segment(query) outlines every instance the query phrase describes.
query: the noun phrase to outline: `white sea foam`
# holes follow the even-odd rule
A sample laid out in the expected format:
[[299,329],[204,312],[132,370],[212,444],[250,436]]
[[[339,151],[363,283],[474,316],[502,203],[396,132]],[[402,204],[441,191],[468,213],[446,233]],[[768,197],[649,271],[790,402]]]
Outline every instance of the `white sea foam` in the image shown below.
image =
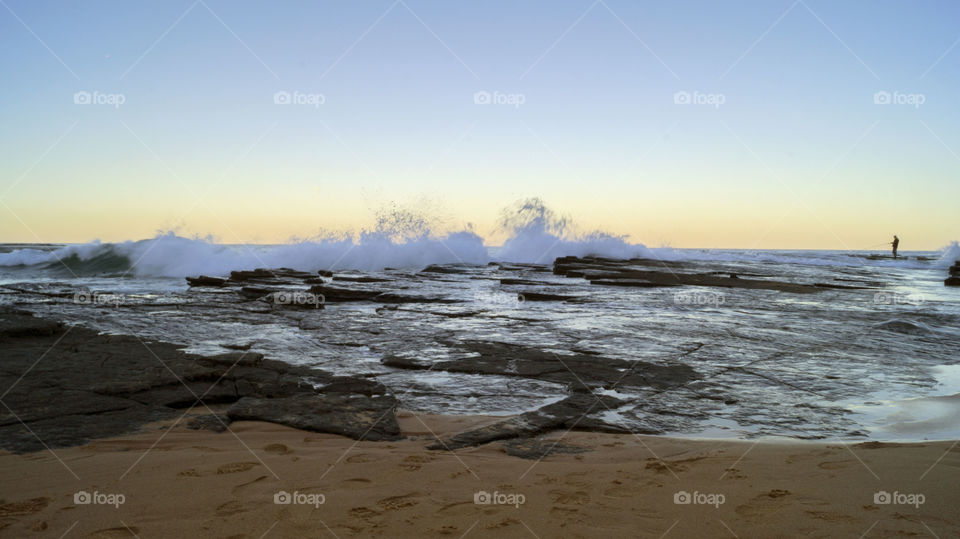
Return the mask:
[[835,251],[765,251],[652,248],[600,231],[578,231],[567,218],[555,214],[538,199],[527,199],[504,211],[499,225],[507,238],[501,247],[486,247],[482,238],[470,230],[443,234],[434,233],[430,221],[419,214],[393,208],[377,216],[374,229],[355,236],[335,235],[280,245],[225,245],[208,238],[189,238],[167,233],[145,240],[108,243],[97,241],[49,250],[26,248],[0,254],[0,267],[28,267],[47,266],[62,273],[69,271],[76,275],[124,274],[142,277],[181,277],[193,275],[227,275],[231,270],[286,267],[305,271],[350,269],[372,271],[387,268],[421,268],[431,264],[460,264],[481,265],[494,261],[550,264],[556,257],[590,255],[621,259],[637,257],[676,261],[761,262],[827,266],[888,266],[902,268],[947,267],[960,258],[960,246],[955,242],[943,249],[938,261],[867,259],[863,253],[846,253]]

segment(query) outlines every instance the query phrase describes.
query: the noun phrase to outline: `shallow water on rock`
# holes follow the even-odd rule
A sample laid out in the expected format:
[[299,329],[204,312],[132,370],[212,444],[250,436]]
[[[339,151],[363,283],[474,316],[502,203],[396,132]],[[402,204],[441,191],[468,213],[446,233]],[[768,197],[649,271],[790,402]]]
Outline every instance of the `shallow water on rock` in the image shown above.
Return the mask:
[[[629,268],[666,273],[736,275],[741,279],[866,288],[821,288],[811,293],[717,286],[608,286],[553,273],[550,265],[443,266],[436,271],[394,270],[337,273],[321,286],[393,293],[373,301],[325,301],[321,309],[242,297],[238,287],[190,288],[180,279],[122,277],[68,277],[46,274],[27,267],[0,269],[0,303],[16,305],[41,315],[113,333],[137,335],[144,340],[183,343],[188,351],[202,354],[223,353],[225,346],[242,347],[294,364],[315,366],[337,373],[368,376],[384,383],[408,409],[449,414],[517,414],[555,402],[570,394],[571,383],[558,382],[542,370],[548,361],[596,361],[598,373],[604,363],[631,362],[616,379],[660,367],[689,366],[696,376],[665,388],[613,379],[585,385],[624,401],[618,408],[597,411],[605,422],[638,431],[690,436],[732,437],[779,436],[839,439],[912,439],[960,437],[956,404],[960,386],[960,289],[944,287],[945,270],[932,253],[907,253],[932,260],[872,260],[838,252],[788,252],[688,251],[681,262],[634,261]],[[496,373],[455,372],[478,356],[476,342],[508,345]],[[295,279],[280,279],[262,285],[274,290],[304,293],[310,287]],[[524,301],[523,293],[558,295],[559,301]],[[575,384],[588,371],[559,372]],[[407,369],[382,364],[385,357],[409,364]],[[372,275],[383,282],[356,282]]]

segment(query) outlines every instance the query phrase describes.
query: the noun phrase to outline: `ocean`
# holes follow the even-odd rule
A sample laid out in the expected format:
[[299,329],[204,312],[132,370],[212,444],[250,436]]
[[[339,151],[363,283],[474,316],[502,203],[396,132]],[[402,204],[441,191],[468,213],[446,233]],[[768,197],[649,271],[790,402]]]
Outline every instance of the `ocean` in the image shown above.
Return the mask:
[[[956,243],[939,251],[905,251],[897,261],[878,251],[729,250],[650,248],[605,235],[567,239],[542,228],[513,236],[500,247],[488,247],[472,232],[399,239],[374,234],[282,245],[227,245],[169,234],[142,241],[74,245],[0,244],[0,304],[14,305],[42,316],[111,333],[136,335],[145,341],[180,342],[189,353],[212,354],[243,347],[286,362],[375,379],[386,385],[410,410],[450,414],[508,415],[530,411],[565,398],[568,388],[547,378],[512,372],[485,374],[430,367],[476,356],[476,343],[510,346],[507,350],[553,354],[561,366],[565,357],[590,358],[598,363],[626,361],[660,366],[687,365],[697,374],[693,382],[671,389],[609,385],[597,391],[620,398],[623,405],[602,412],[603,421],[633,431],[708,438],[778,437],[841,440],[912,440],[960,438],[960,289],[944,286],[948,268],[960,255]],[[316,274],[320,282],[350,290],[388,292],[405,297],[403,301],[325,301],[314,308],[283,308],[238,294],[235,288],[190,288],[184,277],[203,275],[225,277],[235,270],[286,268]],[[826,286],[814,294],[708,286],[654,287],[605,286],[551,272],[556,257],[589,255],[634,261],[648,269]],[[385,358],[401,358],[429,368],[406,370],[384,365]],[[307,289],[301,282],[273,284],[295,295]],[[556,301],[526,301],[523,294],[559,294]]]

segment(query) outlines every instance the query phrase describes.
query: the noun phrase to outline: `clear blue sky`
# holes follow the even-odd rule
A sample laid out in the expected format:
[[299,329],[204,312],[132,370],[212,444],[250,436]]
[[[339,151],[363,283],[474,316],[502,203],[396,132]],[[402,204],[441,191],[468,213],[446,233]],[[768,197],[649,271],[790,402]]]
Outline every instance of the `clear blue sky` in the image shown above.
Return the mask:
[[[860,248],[898,232],[910,248],[935,248],[960,235],[960,129],[960,3],[948,1],[599,2],[429,1],[244,2],[213,0],[50,2],[1,0],[0,19],[0,241],[70,241],[138,239],[172,227],[184,234],[213,234],[225,241],[278,241],[327,229],[359,228],[370,223],[372,211],[389,202],[434,208],[451,229],[468,223],[495,244],[493,225],[499,209],[522,197],[536,196],[588,228],[601,228],[643,243],[683,246]],[[321,105],[273,103],[277,91],[324,97]],[[122,105],[74,103],[76,92],[121,96]],[[523,104],[474,104],[479,90]],[[879,91],[923,104],[874,104]],[[677,91],[722,104],[676,104]]]

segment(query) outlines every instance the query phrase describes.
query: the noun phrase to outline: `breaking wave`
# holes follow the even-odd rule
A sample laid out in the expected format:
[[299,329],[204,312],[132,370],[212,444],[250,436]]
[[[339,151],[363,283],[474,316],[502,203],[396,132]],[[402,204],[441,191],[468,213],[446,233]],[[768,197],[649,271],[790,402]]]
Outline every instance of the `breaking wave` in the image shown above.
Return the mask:
[[627,257],[649,254],[645,246],[629,244],[622,238],[597,232],[577,236],[568,219],[556,215],[537,198],[518,203],[511,216],[505,215],[500,225],[509,229],[510,237],[494,254],[485,246],[481,237],[469,230],[444,234],[433,234],[431,222],[421,215],[393,207],[377,216],[375,227],[356,236],[337,235],[280,245],[231,245],[216,243],[212,238],[187,238],[169,232],[146,240],[111,243],[94,242],[51,249],[27,248],[0,254],[0,266],[34,268],[65,276],[122,275],[145,277],[182,277],[190,275],[227,275],[231,270],[286,267],[305,271],[350,269],[369,271],[391,268],[421,268],[431,264],[452,264],[483,265],[493,260],[550,263],[558,256],[591,254],[600,256]]
[[917,268],[951,264],[960,258],[960,246],[955,242],[941,250],[939,260],[931,262],[880,260],[868,260],[865,254],[830,251],[752,251],[652,248],[600,231],[579,231],[569,219],[549,209],[540,199],[532,198],[517,203],[503,211],[498,226],[507,239],[501,247],[487,247],[480,236],[469,229],[443,234],[433,233],[440,225],[421,214],[392,206],[377,215],[373,229],[357,234],[326,234],[321,237],[279,245],[233,245],[218,243],[209,237],[189,238],[166,232],[150,239],[112,243],[93,242],[59,247],[39,246],[0,252],[0,267],[41,272],[61,277],[117,276],[178,278],[196,275],[223,276],[234,270],[284,267],[305,271],[328,270],[349,270],[374,271],[386,268],[422,268],[431,264],[484,265],[492,261],[550,264],[557,257],[590,255],[621,259],[637,257],[670,260],[729,262],[750,261],[812,265],[856,266],[865,264]]

